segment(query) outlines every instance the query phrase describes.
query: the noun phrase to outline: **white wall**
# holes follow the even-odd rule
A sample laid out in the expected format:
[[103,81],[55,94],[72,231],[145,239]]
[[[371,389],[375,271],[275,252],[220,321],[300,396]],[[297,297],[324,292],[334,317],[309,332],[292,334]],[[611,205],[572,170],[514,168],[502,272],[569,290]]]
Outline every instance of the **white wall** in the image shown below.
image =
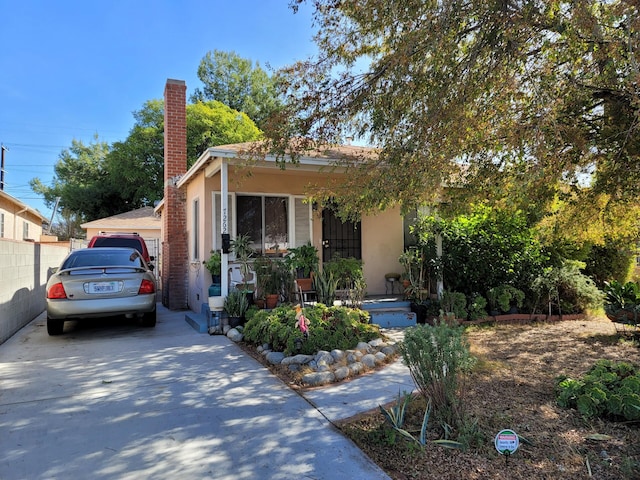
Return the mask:
[[45,287],[52,268],[58,267],[61,262],[68,252],[68,247],[51,244],[43,244],[0,239],[0,343],[2,343],[46,309],[45,294]]

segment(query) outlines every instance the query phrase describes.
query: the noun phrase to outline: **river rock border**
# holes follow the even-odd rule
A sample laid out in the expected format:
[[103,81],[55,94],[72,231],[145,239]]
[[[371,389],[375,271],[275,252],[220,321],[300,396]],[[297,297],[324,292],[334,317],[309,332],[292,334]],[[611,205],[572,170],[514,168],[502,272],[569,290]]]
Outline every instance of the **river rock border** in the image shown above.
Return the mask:
[[[380,338],[365,342],[360,342],[354,349],[346,350],[319,351],[314,355],[307,355],[299,354],[286,357],[284,353],[271,350],[270,345],[266,344],[257,347],[257,352],[262,355],[268,364],[287,366],[291,372],[303,372],[301,379],[304,386],[319,386],[341,381],[374,369],[396,359],[398,354],[398,346],[392,341]],[[242,333],[236,328],[230,328],[225,333],[227,337],[236,343],[242,341],[243,337]]]

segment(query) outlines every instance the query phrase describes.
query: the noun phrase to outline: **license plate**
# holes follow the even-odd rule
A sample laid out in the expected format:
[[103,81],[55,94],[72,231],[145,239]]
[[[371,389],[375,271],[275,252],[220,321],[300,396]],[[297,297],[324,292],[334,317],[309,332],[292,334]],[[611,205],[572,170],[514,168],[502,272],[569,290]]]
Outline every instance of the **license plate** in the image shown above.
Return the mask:
[[89,292],[87,293],[94,294],[98,294],[113,293],[118,291],[118,282],[113,281],[111,282],[93,282],[89,283]]

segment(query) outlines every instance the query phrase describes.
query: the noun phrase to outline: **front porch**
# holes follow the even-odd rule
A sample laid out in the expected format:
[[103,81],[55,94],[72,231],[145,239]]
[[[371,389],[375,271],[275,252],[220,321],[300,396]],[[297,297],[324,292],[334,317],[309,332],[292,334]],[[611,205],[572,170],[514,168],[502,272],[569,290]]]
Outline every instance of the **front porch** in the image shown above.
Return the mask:
[[[416,315],[410,309],[410,302],[399,295],[372,295],[364,299],[362,309],[370,313],[371,319],[371,323],[378,325],[382,328],[402,328],[416,325]],[[202,303],[200,313],[189,311],[185,313],[185,321],[191,325],[194,329],[200,333],[208,333],[209,328],[217,326],[222,320],[222,312],[218,310],[212,309],[209,303]],[[336,305],[341,304],[337,300]]]

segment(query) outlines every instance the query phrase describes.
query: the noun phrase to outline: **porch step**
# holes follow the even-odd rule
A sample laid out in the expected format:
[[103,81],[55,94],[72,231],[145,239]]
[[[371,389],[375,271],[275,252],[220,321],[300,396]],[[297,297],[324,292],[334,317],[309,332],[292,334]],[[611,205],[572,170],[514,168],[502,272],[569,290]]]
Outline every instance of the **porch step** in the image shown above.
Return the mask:
[[362,309],[368,311],[371,317],[371,323],[378,325],[382,328],[394,328],[416,326],[416,314],[410,311],[410,302],[402,300],[392,299],[379,299],[377,300],[364,301]]
[[415,313],[408,311],[376,309],[369,311],[371,318],[371,323],[378,325],[382,328],[394,328],[415,326],[417,322]]
[[201,312],[197,313],[190,311],[185,313],[185,321],[195,329],[198,333],[208,333],[209,326],[215,326],[219,320],[219,316],[214,318],[208,303],[203,303],[201,306]]

